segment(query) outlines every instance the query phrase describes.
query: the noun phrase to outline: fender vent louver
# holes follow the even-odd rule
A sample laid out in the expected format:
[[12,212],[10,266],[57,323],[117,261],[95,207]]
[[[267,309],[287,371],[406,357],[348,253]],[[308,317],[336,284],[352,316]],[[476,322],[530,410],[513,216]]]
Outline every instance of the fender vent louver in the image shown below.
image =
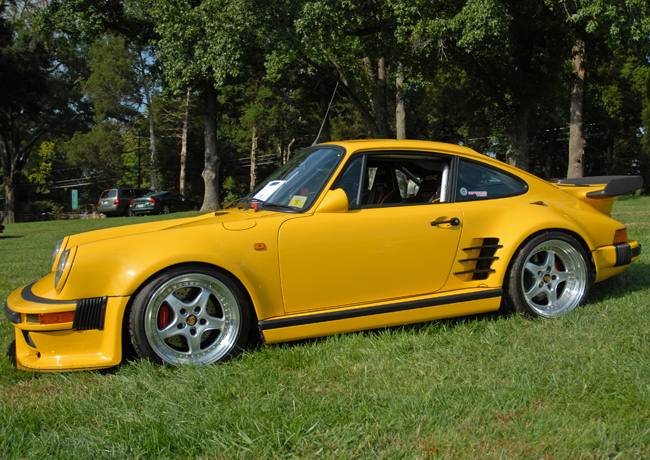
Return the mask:
[[77,303],[73,323],[73,330],[88,330],[95,329],[102,330],[104,326],[105,313],[107,302],[107,297],[103,297],[99,298],[80,299]]
[[454,275],[472,274],[472,280],[482,280],[487,279],[488,275],[495,272],[491,267],[493,262],[499,258],[495,256],[497,250],[504,246],[498,244],[499,240],[496,238],[485,238],[482,245],[465,248],[462,250],[472,257],[458,260],[461,263],[469,263],[470,267],[466,270],[458,272],[454,272]]

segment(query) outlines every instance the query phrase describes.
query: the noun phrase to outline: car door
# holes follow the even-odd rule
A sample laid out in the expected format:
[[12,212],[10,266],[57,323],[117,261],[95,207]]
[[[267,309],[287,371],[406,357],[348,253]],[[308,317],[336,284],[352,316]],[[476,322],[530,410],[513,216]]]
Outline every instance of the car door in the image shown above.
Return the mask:
[[287,313],[322,309],[417,297],[435,292],[443,286],[449,274],[457,249],[462,227],[460,220],[461,214],[458,205],[446,202],[444,192],[448,180],[449,160],[441,157],[401,153],[393,153],[385,155],[363,155],[352,160],[333,187],[344,189],[352,208],[345,213],[319,213],[288,220],[279,229],[279,260],[284,306]]

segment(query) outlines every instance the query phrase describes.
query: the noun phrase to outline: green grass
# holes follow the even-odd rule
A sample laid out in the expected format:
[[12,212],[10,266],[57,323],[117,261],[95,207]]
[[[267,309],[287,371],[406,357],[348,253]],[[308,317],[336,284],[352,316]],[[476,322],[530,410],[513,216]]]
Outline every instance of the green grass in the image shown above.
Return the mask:
[[[442,458],[550,458],[554,459],[601,458],[633,459],[650,457],[650,256],[647,252],[622,275],[594,286],[589,304],[556,321],[526,320],[514,315],[491,314],[267,347],[257,345],[229,362],[207,367],[157,367],[145,362],[126,363],[114,373],[39,374],[14,370],[6,357],[0,358],[0,457],[7,458],[307,458]],[[50,253],[56,240],[65,234],[135,221],[123,218],[9,225],[0,240],[0,297],[50,271]],[[614,216],[628,225],[629,235],[650,249],[650,197],[620,198],[614,208]],[[6,320],[0,321],[0,347],[5,350],[14,334]]]

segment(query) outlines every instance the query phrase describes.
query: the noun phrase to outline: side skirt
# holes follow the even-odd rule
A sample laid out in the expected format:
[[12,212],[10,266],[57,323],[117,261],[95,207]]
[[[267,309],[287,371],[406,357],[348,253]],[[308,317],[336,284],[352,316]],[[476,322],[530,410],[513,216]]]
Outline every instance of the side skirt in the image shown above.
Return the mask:
[[356,331],[394,326],[486,312],[499,310],[503,289],[483,289],[465,293],[366,307],[315,313],[306,315],[295,315],[259,321],[259,326],[265,341],[271,343],[290,341]]

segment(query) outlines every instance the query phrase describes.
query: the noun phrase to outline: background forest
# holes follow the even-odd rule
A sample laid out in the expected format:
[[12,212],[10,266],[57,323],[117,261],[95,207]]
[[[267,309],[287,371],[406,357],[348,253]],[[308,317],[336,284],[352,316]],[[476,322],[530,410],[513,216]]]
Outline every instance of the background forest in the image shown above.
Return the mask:
[[205,212],[246,193],[297,149],[313,144],[320,131],[319,141],[362,138],[408,138],[460,143],[546,178],[614,174],[641,174],[650,185],[650,6],[643,0],[334,0],[0,0],[0,147],[5,223],[22,220],[20,216],[70,208],[70,190],[78,189],[80,209],[91,211],[103,189],[124,186],[177,191],[202,202]]

